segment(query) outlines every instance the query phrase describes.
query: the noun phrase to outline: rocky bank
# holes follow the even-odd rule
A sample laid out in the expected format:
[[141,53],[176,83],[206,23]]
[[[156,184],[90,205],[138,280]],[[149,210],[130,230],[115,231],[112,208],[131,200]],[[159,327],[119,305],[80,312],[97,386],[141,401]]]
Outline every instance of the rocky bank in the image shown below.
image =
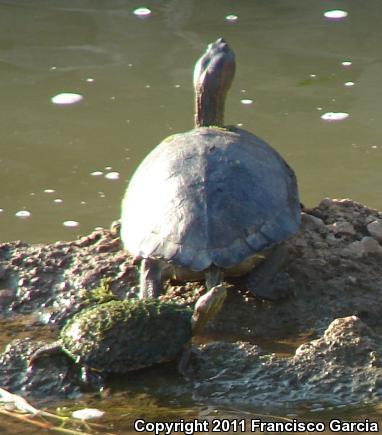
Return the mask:
[[[288,263],[276,278],[288,279],[289,293],[283,300],[272,302],[255,299],[245,288],[244,280],[229,282],[229,295],[221,312],[210,326],[208,334],[224,337],[223,341],[194,345],[190,369],[190,381],[181,384],[199,402],[262,404],[270,402],[284,406],[304,402],[318,402],[327,404],[362,403],[380,400],[382,393],[381,341],[382,273],[382,213],[350,200],[324,199],[317,207],[303,210],[301,230],[287,242],[289,250]],[[110,230],[97,231],[76,241],[32,246],[19,242],[0,244],[0,310],[3,328],[16,317],[22,319],[33,337],[38,337],[37,331],[51,325],[54,337],[65,319],[89,303],[93,289],[98,287],[102,279],[108,278],[110,287],[119,298],[136,297],[138,272],[130,257],[121,249],[117,225]],[[28,358],[41,344],[34,338],[17,338],[6,345],[0,357],[0,385],[16,393],[34,397],[69,397],[81,390],[81,370],[64,357],[55,359],[55,363],[28,367]],[[200,283],[176,283],[168,282],[166,298],[194,301],[204,288]],[[301,344],[293,355],[276,355],[252,343],[281,339]]]

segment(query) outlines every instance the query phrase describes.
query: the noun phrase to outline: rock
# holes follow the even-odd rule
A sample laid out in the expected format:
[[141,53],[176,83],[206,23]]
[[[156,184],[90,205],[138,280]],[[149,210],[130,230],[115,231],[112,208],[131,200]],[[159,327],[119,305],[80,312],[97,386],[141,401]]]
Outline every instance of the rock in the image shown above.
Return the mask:
[[363,237],[361,241],[357,241],[353,242],[346,247],[341,253],[345,256],[352,256],[356,258],[360,258],[369,254],[382,254],[382,248],[376,240],[372,237],[365,236],[367,237]]
[[346,257],[362,258],[363,254],[363,250],[360,241],[356,241],[349,244],[349,245],[344,248],[341,254]]
[[329,227],[335,234],[354,235],[356,232],[352,224],[348,222],[344,221],[337,221],[330,225]]
[[301,215],[302,225],[309,227],[310,226],[323,226],[324,224],[323,220],[318,217],[315,216],[307,213],[302,212]]
[[334,200],[331,198],[327,198],[329,197],[325,198],[320,202],[319,207],[320,208],[325,208],[329,207],[333,204]]
[[370,216],[366,216],[365,221],[365,225],[367,225],[372,222],[376,220],[376,216],[372,215],[368,215]]
[[339,241],[339,240],[334,234],[330,233],[326,236],[326,242],[330,245],[334,245],[338,243]]
[[293,357],[280,358],[273,355],[265,354],[257,347],[252,346],[248,343],[212,343],[200,346],[193,354],[194,377],[194,398],[201,400],[208,399],[220,404],[244,404],[259,407],[264,406],[269,407],[269,402],[276,406],[293,402],[296,406],[300,402],[323,402],[334,406],[357,402],[380,402],[382,395],[382,390],[374,387],[382,382],[382,368],[378,357],[382,349],[376,333],[356,316],[335,319],[327,328],[321,337],[303,344],[296,351]]
[[365,254],[369,254],[376,253],[381,254],[382,252],[382,248],[379,244],[374,238],[365,236],[361,241],[361,244],[363,247]]
[[373,221],[367,225],[367,229],[370,235],[379,242],[382,242],[382,220],[380,219]]
[[[43,306],[50,310],[50,323],[62,324],[66,318],[80,309],[86,301],[92,289],[99,287],[101,280],[110,277],[110,286],[117,296],[124,295],[129,292],[130,287],[136,283],[136,267],[129,262],[129,256],[119,247],[119,238],[112,235],[108,230],[97,230],[73,242],[57,242],[50,244],[44,244],[30,245],[17,242],[11,242],[0,244],[0,253],[7,253],[0,256],[1,286],[14,292],[15,298],[0,295],[0,310],[18,312],[23,314],[36,312]],[[119,274],[122,267],[124,271],[123,276]]]
[[45,343],[40,341],[34,341],[28,338],[23,339],[16,339],[9,343],[0,355],[0,381],[1,387],[24,397],[42,398],[48,402],[59,398],[74,397],[80,393],[79,383],[80,375],[78,367],[68,364],[68,358],[63,355],[58,355],[53,365],[49,359],[41,360],[37,367],[30,368],[28,364],[30,356]]

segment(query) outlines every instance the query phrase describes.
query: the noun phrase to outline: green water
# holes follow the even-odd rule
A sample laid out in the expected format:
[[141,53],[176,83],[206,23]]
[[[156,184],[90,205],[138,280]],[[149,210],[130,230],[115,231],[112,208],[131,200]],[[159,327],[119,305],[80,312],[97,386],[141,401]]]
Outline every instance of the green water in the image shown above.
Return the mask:
[[[132,1],[20,0],[0,2],[0,114],[2,129],[0,139],[0,240],[49,241],[72,238],[99,226],[107,227],[120,214],[120,201],[129,178],[140,160],[167,135],[193,128],[193,92],[191,82],[193,65],[208,43],[223,35],[235,50],[238,64],[236,78],[228,98],[226,119],[227,123],[238,123],[267,140],[286,158],[298,175],[302,201],[308,205],[314,205],[325,196],[350,197],[377,208],[382,208],[380,189],[382,178],[380,169],[382,126],[380,114],[382,64],[380,52],[382,3],[378,0],[368,0],[367,8],[358,0],[320,2],[316,0],[269,0],[235,1],[223,0],[147,1],[144,5]],[[78,93],[84,97],[80,103],[67,106],[54,105],[50,98],[63,92]],[[334,21],[323,17],[325,10],[343,7],[349,14],[345,19]],[[347,112],[350,118],[337,122],[324,122],[320,116],[326,112]],[[153,10],[146,19],[139,18],[132,12],[141,5]],[[120,173],[119,180],[108,180],[104,175],[112,170]],[[79,226],[70,229],[62,225],[67,220],[79,221]],[[32,216],[23,219],[14,215],[21,210],[28,210]],[[225,18],[233,13],[239,18],[233,22]],[[242,104],[243,99],[253,100],[253,104]],[[350,66],[342,66],[343,61],[353,62]],[[102,170],[103,176],[89,175]],[[351,81],[355,86],[344,86]]]
[[[274,0],[176,0],[136,2],[125,0],[66,0],[0,1],[0,193],[0,241],[20,240],[31,242],[69,240],[98,226],[108,227],[119,216],[121,199],[128,180],[141,159],[167,135],[192,128],[193,110],[192,70],[194,63],[210,42],[223,35],[235,50],[238,65],[235,81],[228,97],[226,123],[239,124],[268,141],[286,158],[297,173],[302,201],[307,205],[314,205],[324,197],[349,197],[381,210],[382,158],[381,86],[382,62],[380,45],[382,4],[379,0],[358,1]],[[129,400],[139,407],[136,396],[129,399],[121,394],[118,406],[97,402],[93,406],[109,408],[115,428],[123,433],[132,430]],[[179,418],[224,413],[212,407],[201,408],[189,402],[168,401],[153,413],[159,418],[169,418],[171,410],[181,408]],[[63,92],[79,93],[84,99],[76,104],[61,106],[52,103],[51,98]],[[329,9],[345,9],[349,16],[340,20],[329,20],[322,15]],[[347,119],[335,122],[324,121],[321,117],[325,112],[344,112],[350,114]],[[348,411],[352,417],[380,416],[378,410],[360,409]],[[8,419],[3,425],[5,433],[20,433],[20,424],[8,425]],[[143,5],[153,13],[141,19],[132,12]],[[126,426],[116,414],[116,408],[128,416]],[[314,418],[328,419],[338,411],[332,410]],[[32,214],[25,219],[15,216],[21,209]],[[77,227],[64,227],[63,222],[71,220],[78,222]],[[119,179],[109,179],[104,176],[117,171]],[[232,415],[247,417],[243,410],[235,410]],[[225,18],[232,14],[238,16],[234,22]],[[102,175],[90,175],[99,170]]]

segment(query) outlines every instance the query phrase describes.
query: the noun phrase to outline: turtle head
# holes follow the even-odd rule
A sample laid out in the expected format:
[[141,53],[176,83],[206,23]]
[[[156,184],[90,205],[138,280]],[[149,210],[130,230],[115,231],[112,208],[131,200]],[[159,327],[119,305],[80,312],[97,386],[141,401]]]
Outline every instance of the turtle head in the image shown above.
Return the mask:
[[225,99],[234,77],[235,71],[235,57],[234,53],[223,38],[219,38],[214,42],[208,45],[207,50],[197,62],[194,69],[194,75],[193,80],[195,92],[195,126],[216,126],[223,127]]
[[215,316],[220,310],[223,304],[226,297],[227,291],[225,285],[219,285],[214,287],[205,294],[199,298],[195,305],[194,310],[192,317],[192,334],[195,335],[199,334],[204,328],[209,320]]

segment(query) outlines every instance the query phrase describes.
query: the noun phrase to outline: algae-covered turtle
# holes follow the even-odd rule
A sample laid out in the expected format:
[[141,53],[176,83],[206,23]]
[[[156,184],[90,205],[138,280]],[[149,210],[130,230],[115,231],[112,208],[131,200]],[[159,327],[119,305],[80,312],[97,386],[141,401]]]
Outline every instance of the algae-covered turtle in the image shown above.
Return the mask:
[[155,364],[173,360],[190,344],[192,336],[201,332],[207,323],[220,309],[226,296],[226,288],[221,285],[215,287],[199,298],[195,305],[194,309],[171,302],[163,302],[158,299],[145,299],[114,300],[87,308],[74,315],[66,324],[62,330],[58,341],[44,346],[35,352],[30,361],[31,365],[42,357],[53,353],[64,352],[78,364],[104,373],[123,373],[148,367]]
[[139,166],[131,180],[122,203],[121,236],[125,249],[137,258],[141,259],[140,286],[141,297],[156,297],[162,292],[162,281],[172,276],[187,280],[205,278],[209,288],[220,283],[224,275],[243,275],[251,270],[259,258],[258,253],[268,255],[268,262],[263,264],[261,271],[249,284],[255,293],[268,290],[260,287],[268,281],[264,278],[275,273],[280,263],[280,250],[272,252],[275,247],[295,233],[300,225],[300,207],[296,179],[293,171],[278,153],[269,145],[254,135],[242,129],[224,126],[223,115],[226,95],[234,77],[235,67],[234,53],[221,37],[211,44],[196,64],[194,72],[194,84],[196,100],[195,128],[188,132],[174,135],[167,138],[150,153]]

